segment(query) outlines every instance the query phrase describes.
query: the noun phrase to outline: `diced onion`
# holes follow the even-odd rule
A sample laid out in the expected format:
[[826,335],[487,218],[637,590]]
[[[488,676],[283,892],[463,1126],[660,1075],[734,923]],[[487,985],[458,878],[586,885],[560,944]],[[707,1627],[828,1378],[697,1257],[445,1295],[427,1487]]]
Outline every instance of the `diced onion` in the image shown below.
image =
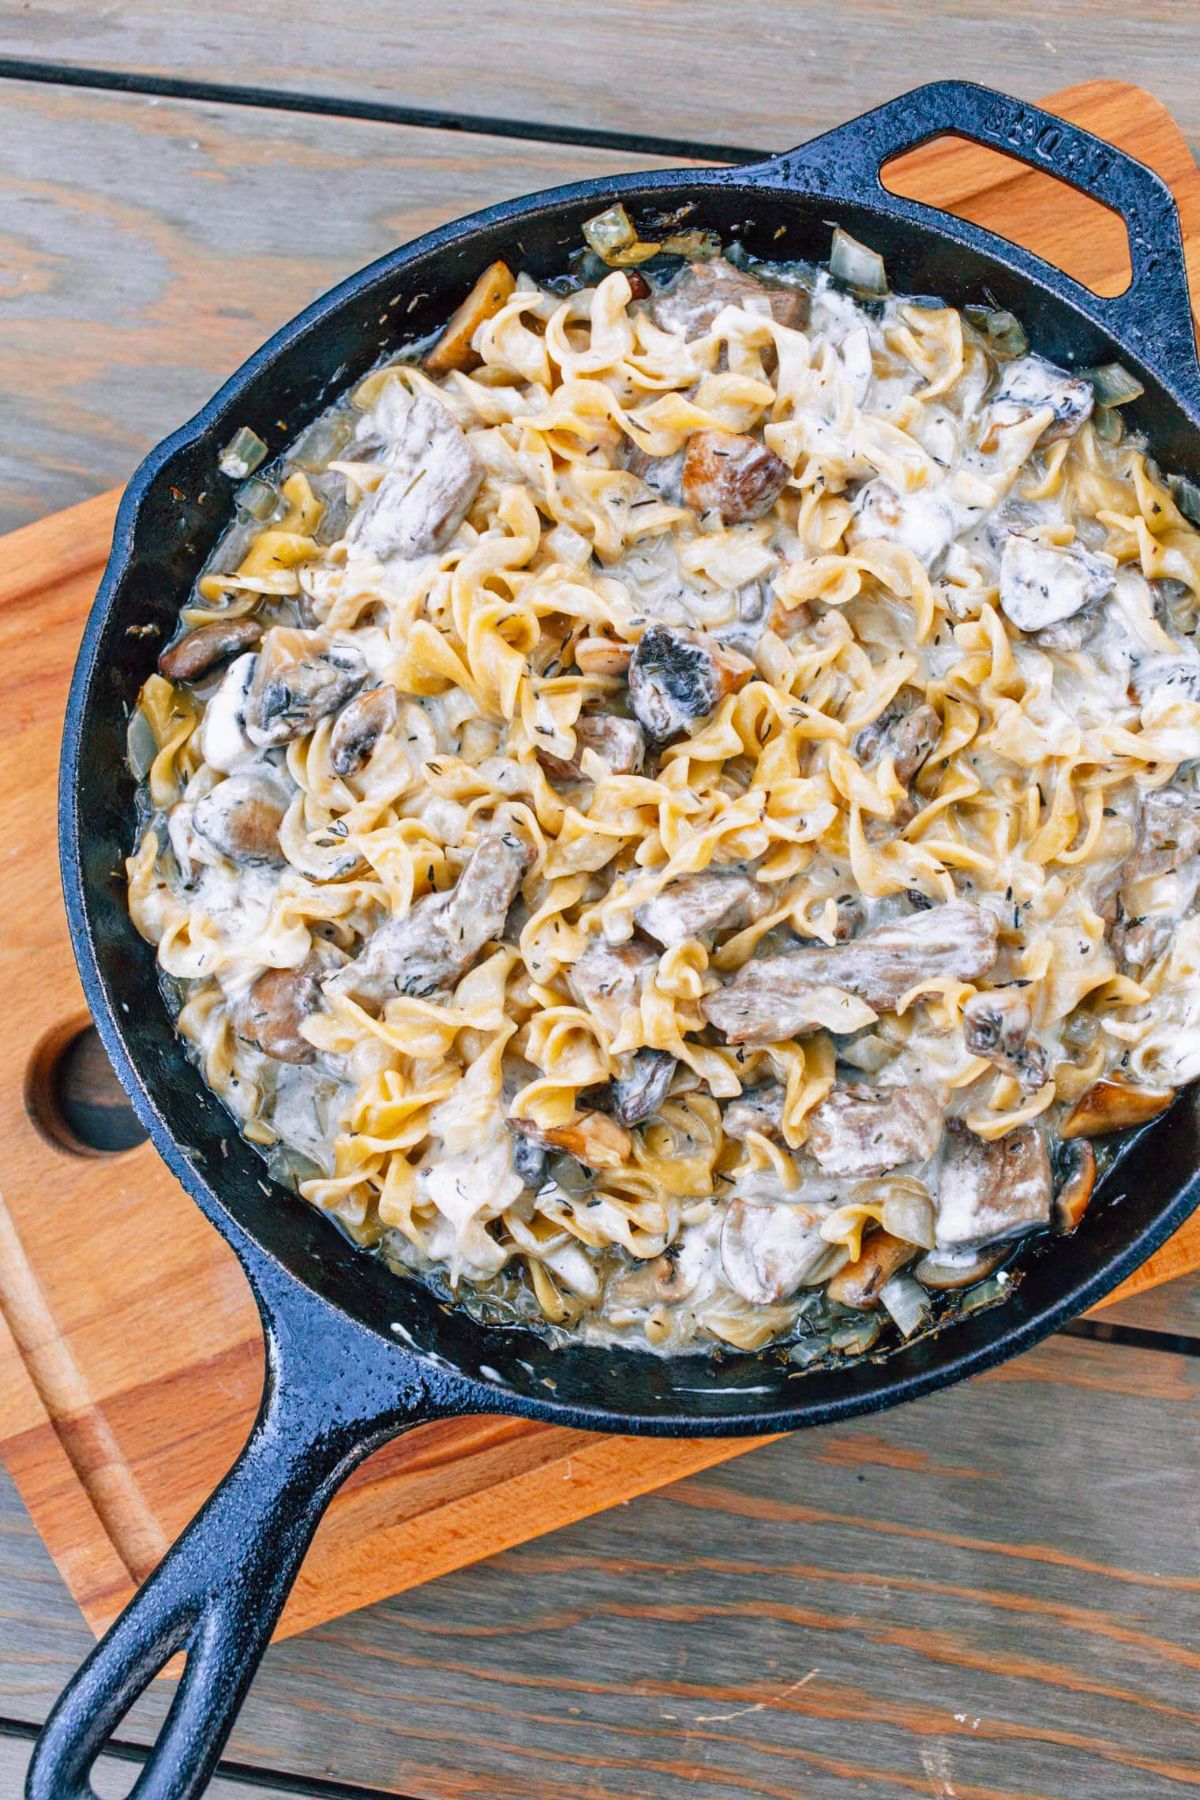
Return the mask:
[[891,1277],[879,1291],[879,1298],[905,1338],[911,1337],[920,1327],[928,1316],[930,1305],[929,1295],[912,1276],[902,1272]]
[[639,242],[635,228],[623,205],[618,203],[585,223],[583,227],[583,235],[590,249],[608,266],[621,267],[644,261],[659,252],[658,244]]
[[971,1313],[984,1308],[1005,1297],[1011,1289],[1012,1283],[1002,1271],[976,1285],[964,1294],[960,1303],[960,1310],[965,1313]]
[[219,455],[218,466],[221,472],[232,479],[241,480],[253,473],[267,457],[267,446],[251,428],[242,426]]
[[832,1348],[847,1356],[855,1356],[863,1354],[876,1342],[883,1328],[883,1323],[878,1314],[868,1314],[861,1320],[840,1328],[831,1334],[830,1343]]
[[1120,443],[1125,429],[1118,410],[1100,405],[1095,408],[1092,418],[1093,429],[1102,442],[1112,445]]
[[1170,479],[1169,486],[1178,509],[1194,524],[1200,527],[1200,487],[1185,476],[1175,476]]
[[989,339],[991,347],[1003,355],[1014,359],[1023,357],[1029,349],[1028,339],[1023,327],[1014,314],[1007,310],[981,306],[968,306],[963,309],[964,316],[973,327]]
[[872,294],[883,294],[889,291],[885,267],[881,256],[846,233],[839,226],[834,229],[828,267],[831,275],[855,289]]
[[251,477],[235,490],[233,498],[236,506],[260,522],[266,521],[278,505],[278,494],[270,483],[260,477]]
[[127,729],[127,755],[130,769],[135,779],[140,782],[146,778],[158,750],[158,743],[151,725],[144,712],[138,706],[131,715]]
[[1095,367],[1084,372],[1086,378],[1091,382],[1097,402],[1103,406],[1114,407],[1136,400],[1145,392],[1144,385],[1118,362]]
[[933,1204],[927,1192],[917,1190],[916,1183],[902,1185],[898,1181],[883,1201],[881,1224],[892,1236],[927,1250],[933,1249],[935,1242],[935,1218]]

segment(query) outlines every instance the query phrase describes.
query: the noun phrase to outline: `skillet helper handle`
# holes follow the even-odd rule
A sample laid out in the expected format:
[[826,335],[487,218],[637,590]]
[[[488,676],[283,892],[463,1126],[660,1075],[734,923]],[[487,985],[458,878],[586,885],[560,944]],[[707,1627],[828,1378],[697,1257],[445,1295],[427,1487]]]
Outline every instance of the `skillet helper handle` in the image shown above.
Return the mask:
[[129,1800],[192,1800],[204,1792],[321,1516],[340,1483],[369,1452],[405,1427],[439,1415],[426,1400],[417,1367],[349,1324],[330,1326],[306,1296],[294,1298],[290,1354],[281,1340],[279,1313],[267,1314],[268,1373],[262,1406],[248,1443],[232,1470],[86,1660],[52,1712],[40,1736],[27,1778],[26,1800],[98,1800],[89,1778],[92,1764],[132,1704],[173,1655],[184,1651],[186,1664],[163,1727],[133,1788]]
[[[1050,173],[1116,212],[1127,227],[1132,276],[1128,289],[1116,297],[1098,296],[1026,249],[1003,240],[1003,259],[1034,280],[1062,292],[1143,358],[1169,389],[1194,406],[1200,399],[1200,377],[1180,219],[1172,191],[1158,175],[1130,155],[1079,126],[998,91],[971,82],[947,80],[921,86],[765,165],[766,170],[807,190],[884,206],[891,215],[921,221],[937,208],[886,191],[880,178],[885,163],[933,138],[949,133],[993,148]],[[995,253],[997,236],[976,225],[955,218],[953,228],[962,241]]]

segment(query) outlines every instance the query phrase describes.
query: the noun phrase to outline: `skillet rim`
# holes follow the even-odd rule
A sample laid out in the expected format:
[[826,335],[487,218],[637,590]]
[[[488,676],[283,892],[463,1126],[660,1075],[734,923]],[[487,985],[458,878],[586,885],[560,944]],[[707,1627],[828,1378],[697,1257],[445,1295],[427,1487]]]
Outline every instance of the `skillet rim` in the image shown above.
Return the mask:
[[[375,1321],[360,1319],[334,1296],[321,1292],[239,1216],[190,1158],[166,1119],[113,1003],[98,949],[82,846],[88,832],[80,800],[82,727],[101,699],[97,687],[103,636],[137,555],[139,526],[152,489],[181,455],[215,436],[248,386],[372,286],[402,274],[417,259],[445,253],[488,232],[602,198],[628,197],[651,205],[683,190],[744,189],[747,201],[797,207],[822,202],[876,214],[894,230],[898,211],[886,190],[845,201],[789,179],[786,156],[761,165],[655,171],[572,183],[494,205],[438,228],[378,258],[315,300],[269,338],[188,421],[149,452],[129,484],[118,511],[112,553],[84,632],[68,700],[59,805],[63,884],[71,934],[86,997],[103,1043],[159,1155],[239,1256],[259,1299],[284,1276],[349,1328],[365,1329],[401,1361],[416,1361],[436,1379],[442,1354],[435,1348],[402,1348]],[[1094,1268],[1023,1319],[1017,1313],[1019,1293],[997,1308],[946,1325],[939,1337],[936,1366],[914,1367],[915,1345],[827,1372],[790,1372],[796,1396],[734,1413],[707,1414],[701,1411],[628,1412],[619,1407],[530,1393],[454,1366],[454,1410],[500,1412],[634,1435],[751,1435],[820,1424],[890,1407],[981,1372],[1030,1347],[1112,1290],[1171,1235],[1200,1201],[1200,1166],[1151,1220]],[[1081,306],[1049,264],[1044,290],[1097,329],[1129,360],[1146,365],[1143,351],[1124,341],[1110,321]],[[923,206],[913,228],[952,246],[970,240],[954,217]],[[1026,254],[1005,258],[1005,241],[984,233],[988,255],[1024,288],[1038,289]],[[648,1353],[577,1345],[572,1350],[598,1360],[664,1363]],[[668,1366],[682,1373],[713,1372],[708,1355],[671,1358]],[[351,1269],[364,1267],[363,1254],[323,1219]],[[1194,410],[1156,374],[1167,400],[1196,432]],[[724,1366],[769,1370],[769,1352],[731,1356]],[[475,1326],[489,1346],[518,1340],[509,1328]],[[866,1388],[856,1391],[853,1376],[870,1367],[884,1372]],[[758,1396],[733,1386],[708,1392],[753,1402]],[[844,1390],[818,1398],[826,1374]],[[957,1347],[946,1357],[939,1353],[952,1338]]]

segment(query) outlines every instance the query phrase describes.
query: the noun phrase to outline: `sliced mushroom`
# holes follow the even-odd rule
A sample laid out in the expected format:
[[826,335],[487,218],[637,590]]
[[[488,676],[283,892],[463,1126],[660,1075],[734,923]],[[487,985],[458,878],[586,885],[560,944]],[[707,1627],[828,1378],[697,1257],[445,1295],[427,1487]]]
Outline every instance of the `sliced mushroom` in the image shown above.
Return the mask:
[[369,760],[380,738],[394,727],[399,711],[398,694],[393,686],[385,684],[361,693],[343,708],[333,726],[330,741],[330,765],[339,777],[346,778],[358,774]]
[[845,1036],[875,1022],[876,1016],[871,1007],[845,990],[808,979],[793,968],[794,956],[752,958],[727,984],[705,997],[700,1006],[705,1018],[732,1043],[770,1043],[808,1035],[824,1029]]
[[1081,1137],[1063,1146],[1062,1161],[1065,1166],[1062,1172],[1062,1179],[1055,1195],[1053,1213],[1055,1229],[1061,1233],[1069,1233],[1078,1226],[1090,1202],[1096,1182],[1097,1166],[1095,1154],[1088,1139]]
[[859,1310],[872,1310],[880,1304],[880,1291],[887,1281],[918,1254],[918,1247],[893,1236],[883,1229],[877,1229],[865,1240],[860,1256],[833,1276],[825,1288],[828,1299],[842,1306]]
[[1032,1008],[1018,989],[998,989],[976,993],[968,1000],[963,1010],[963,1044],[971,1055],[984,1058],[1016,1078],[1027,1091],[1036,1091],[1046,1081],[1047,1063],[1042,1046],[1028,1042],[1032,1021]]
[[943,1113],[936,1094],[920,1086],[885,1088],[862,1085],[833,1091],[808,1114],[809,1135],[804,1147],[823,1170],[831,1175],[862,1177],[883,1174],[906,1163],[926,1161],[935,1153],[943,1133]]
[[644,634],[633,653],[628,672],[630,696],[634,710],[649,738],[660,744],[691,731],[700,720],[707,717],[726,694],[738,691],[755,673],[754,663],[743,656],[692,633],[656,624]]
[[681,332],[688,341],[707,332],[722,309],[728,305],[764,308],[780,323],[799,330],[807,321],[810,297],[803,290],[768,287],[749,273],[739,269],[720,256],[706,262],[690,264],[667,288],[658,290],[651,307],[651,317],[662,330]]
[[1112,931],[1112,946],[1120,962],[1129,968],[1148,969],[1169,947],[1173,934],[1173,922],[1169,916],[1151,916],[1122,920]]
[[940,489],[923,488],[902,495],[886,480],[878,478],[866,483],[857,496],[851,534],[852,542],[879,540],[895,543],[912,553],[931,572],[939,565],[961,526],[960,516],[952,499]]
[[946,1133],[946,1145],[939,1181],[937,1224],[937,1249],[948,1249],[1002,1240],[1049,1223],[1053,1178],[1044,1137],[1035,1126],[1023,1126],[994,1141],[988,1143],[957,1122],[952,1122]]
[[1023,632],[1037,631],[1069,618],[1088,605],[1104,599],[1116,583],[1113,564],[1078,545],[1062,548],[1048,546],[1015,532],[1007,537],[1000,561],[1000,605],[1007,618]]
[[531,1137],[515,1129],[511,1132],[511,1157],[513,1169],[525,1188],[536,1191],[546,1180],[549,1160],[546,1148]]
[[1040,357],[1029,355],[1007,364],[1002,371],[1001,384],[992,400],[990,415],[993,422],[1002,425],[1019,423],[1048,408],[1053,416],[1038,442],[1047,443],[1075,434],[1091,416],[1094,405],[1094,389],[1089,381],[1076,377]]
[[1117,1074],[1096,1081],[1069,1110],[1058,1129],[1063,1139],[1100,1136],[1146,1124],[1166,1110],[1175,1098],[1175,1089],[1133,1085]]
[[760,441],[748,435],[712,430],[698,431],[689,439],[682,471],[682,493],[686,505],[699,514],[716,512],[727,526],[756,520],[769,512],[789,478],[788,465]]
[[524,836],[510,826],[496,824],[481,836],[452,890],[419,898],[405,917],[380,925],[356,959],[332,976],[325,984],[327,993],[345,995],[365,1006],[380,1005],[399,994],[427,997],[451,986],[473,963],[486,944],[502,935],[509,908],[532,858],[532,848]]
[[1200,657],[1193,652],[1191,656],[1163,654],[1143,657],[1135,663],[1130,678],[1130,692],[1140,706],[1144,706],[1152,695],[1166,691],[1171,699],[1184,700],[1193,704],[1200,703]]
[[292,1064],[307,1064],[315,1059],[316,1051],[299,1030],[304,1020],[322,1008],[321,979],[341,957],[330,945],[315,945],[302,963],[293,969],[268,969],[254,981],[246,995],[229,1010],[236,1034],[276,1060]]
[[645,984],[658,963],[658,954],[645,945],[632,941],[614,947],[600,941],[592,944],[567,972],[568,985],[577,1003],[594,1016],[611,1038],[617,1036],[626,1011],[638,1004]]
[[781,1137],[786,1091],[781,1083],[769,1082],[743,1092],[739,1097],[728,1102],[723,1109],[722,1126],[726,1137],[743,1142],[752,1131],[772,1140]]
[[584,1113],[569,1125],[548,1128],[520,1119],[510,1121],[514,1129],[546,1148],[560,1150],[573,1157],[587,1168],[596,1169],[615,1168],[628,1161],[632,1155],[633,1141],[628,1130],[614,1119],[598,1111]]
[[544,755],[539,757],[551,779],[578,780],[583,776],[582,757],[585,750],[592,750],[612,775],[632,773],[640,769],[644,761],[646,747],[644,734],[638,721],[607,713],[581,714],[575,723],[576,753],[569,761]]
[[665,886],[654,898],[635,909],[634,920],[646,935],[665,947],[673,947],[717,930],[738,930],[770,910],[774,897],[771,890],[761,886],[750,877],[733,872],[708,871],[681,877]]
[[942,722],[935,709],[926,703],[907,710],[889,708],[877,719],[858,733],[854,741],[854,754],[863,767],[870,770],[890,758],[898,781],[907,787],[942,738]]
[[190,632],[161,654],[158,661],[159,672],[172,681],[195,681],[222,661],[248,648],[257,642],[263,631],[262,621],[251,617],[226,620],[215,620]]
[[[845,944],[807,948],[747,962],[720,995],[710,996],[705,1008],[717,1001],[724,1007],[724,996],[768,1005],[773,991],[785,998],[820,986],[843,990],[879,1011],[892,1010],[916,984],[941,977],[973,981],[991,968],[997,956],[998,925],[994,915],[967,901],[956,901],[886,923]],[[853,1031],[873,1021],[859,1008],[857,1024],[843,1027]]]
[[261,748],[281,745],[312,731],[320,719],[341,708],[362,685],[368,670],[361,653],[351,645],[330,643],[323,634],[278,626],[267,633],[260,648],[244,714],[246,735]]
[[641,480],[668,505],[683,506],[682,480],[686,451],[681,450],[667,456],[654,457],[632,445],[626,457],[625,468]]
[[484,464],[461,428],[444,406],[424,394],[414,400],[386,457],[387,471],[380,485],[355,515],[348,536],[375,557],[411,559],[444,549],[466,516],[485,475]]
[[507,264],[500,260],[489,265],[478,278],[466,298],[451,316],[437,342],[424,358],[424,367],[432,375],[443,375],[453,370],[467,370],[477,367],[482,359],[472,346],[474,336],[479,327],[499,311],[515,290],[515,279]]
[[676,1060],[669,1052],[644,1047],[633,1053],[629,1060],[627,1070],[612,1082],[605,1096],[605,1107],[621,1124],[630,1127],[641,1123],[659,1110],[670,1088],[676,1069]]
[[958,1250],[931,1250],[915,1266],[913,1273],[926,1288],[936,1291],[948,1291],[969,1287],[988,1276],[1007,1253],[1003,1248],[989,1249],[972,1247]]
[[199,743],[202,755],[211,768],[228,775],[258,755],[258,750],[247,735],[245,727],[246,711],[258,661],[256,653],[248,652],[238,657],[227,669],[214,693],[209,698],[199,730]]
[[793,1294],[827,1257],[831,1246],[820,1237],[819,1220],[810,1209],[785,1203],[762,1203],[736,1197],[730,1203],[722,1227],[720,1243],[722,1266],[731,1288],[753,1304],[769,1305]]
[[1162,788],[1142,795],[1134,851],[1126,872],[1127,882],[1176,871],[1200,853],[1200,795],[1172,788]]
[[280,785],[261,770],[251,770],[229,776],[194,804],[191,826],[198,835],[232,861],[241,864],[283,864],[285,860],[278,837],[286,809],[286,798]]

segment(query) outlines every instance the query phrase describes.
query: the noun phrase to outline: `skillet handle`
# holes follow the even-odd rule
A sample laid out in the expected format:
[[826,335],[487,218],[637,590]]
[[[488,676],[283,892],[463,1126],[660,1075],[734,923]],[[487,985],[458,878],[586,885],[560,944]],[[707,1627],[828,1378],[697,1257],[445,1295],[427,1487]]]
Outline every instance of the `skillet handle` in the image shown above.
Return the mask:
[[231,1471],[80,1668],[43,1727],[27,1777],[26,1800],[98,1800],[88,1775],[96,1758],[133,1703],[173,1655],[182,1651],[187,1659],[174,1700],[129,1800],[194,1800],[206,1787],[321,1516],[340,1483],[370,1451],[404,1428],[445,1414],[425,1393],[420,1366],[347,1321],[337,1319],[291,1280],[285,1308],[263,1307],[269,1357],[263,1402],[250,1438]]
[[[1003,259],[1034,281],[1064,294],[1134,352],[1186,403],[1200,404],[1200,376],[1179,213],[1170,188],[1158,175],[1126,153],[1085,130],[1038,107],[975,83],[948,80],[923,85],[759,167],[764,177],[852,201],[884,206],[890,215],[920,222],[937,210],[883,188],[880,170],[893,158],[937,136],[951,134],[986,145],[1045,170],[1115,211],[1127,226],[1132,278],[1124,294],[1101,298],[1031,252],[1004,239]],[[963,242],[995,254],[997,235],[954,217],[953,232]],[[948,215],[939,213],[942,230]]]

